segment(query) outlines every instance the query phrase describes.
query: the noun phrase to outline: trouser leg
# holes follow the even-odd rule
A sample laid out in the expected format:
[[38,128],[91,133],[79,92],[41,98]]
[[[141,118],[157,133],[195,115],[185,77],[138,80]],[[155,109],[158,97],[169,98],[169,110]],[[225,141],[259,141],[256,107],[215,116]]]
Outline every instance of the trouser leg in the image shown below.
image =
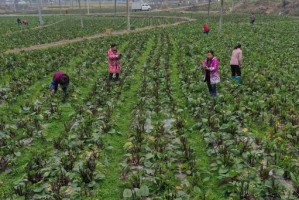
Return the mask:
[[116,73],[116,80],[119,80],[119,73]]
[[210,79],[207,79],[206,83],[207,82],[208,89],[210,94],[212,94],[212,88],[211,84]]
[[238,66],[236,66],[236,71],[235,69],[236,73],[237,76],[241,76],[241,68]]
[[63,93],[66,97],[67,93],[67,87],[63,87],[62,89],[63,91]]
[[52,81],[50,85],[51,90],[55,90],[54,91],[55,94],[58,89],[58,84],[53,81]]
[[211,84],[211,95],[213,96],[217,96],[217,93],[216,84]]
[[54,90],[56,93],[58,89],[58,84],[56,84]]
[[67,98],[67,87],[62,87],[63,93],[63,97],[62,102],[65,102]]
[[237,74],[236,79],[238,84],[240,85],[241,83],[241,68],[238,66],[236,66],[236,76]]
[[113,73],[109,73],[109,80],[112,80],[113,77]]
[[236,79],[236,74],[235,65],[231,65],[231,79],[234,80]]

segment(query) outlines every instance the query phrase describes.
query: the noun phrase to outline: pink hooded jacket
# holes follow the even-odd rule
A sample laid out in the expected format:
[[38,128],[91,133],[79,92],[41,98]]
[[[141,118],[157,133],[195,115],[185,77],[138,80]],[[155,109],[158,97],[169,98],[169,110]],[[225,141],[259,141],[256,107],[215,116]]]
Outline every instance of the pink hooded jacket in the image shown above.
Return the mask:
[[109,73],[120,73],[121,69],[120,61],[117,59],[120,54],[118,53],[120,52],[112,52],[114,51],[110,48],[108,51],[108,63],[109,67],[108,69]]
[[[210,74],[210,78],[211,84],[216,84],[220,82],[219,66],[219,62],[217,58],[215,56],[212,60],[212,61],[209,68]],[[208,66],[207,59],[203,62],[203,68]],[[206,77],[206,70],[204,70],[204,74]]]
[[53,79],[52,79],[55,83],[59,83],[61,78],[63,74],[66,74],[63,72],[57,72],[53,75]]
[[230,65],[236,65],[241,67],[242,65],[242,50],[239,48],[233,50],[231,58]]

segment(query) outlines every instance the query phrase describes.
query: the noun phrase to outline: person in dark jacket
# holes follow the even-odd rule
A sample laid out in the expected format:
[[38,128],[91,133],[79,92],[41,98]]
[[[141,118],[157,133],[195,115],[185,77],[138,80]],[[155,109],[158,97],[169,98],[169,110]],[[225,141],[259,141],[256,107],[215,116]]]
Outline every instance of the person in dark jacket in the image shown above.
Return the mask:
[[19,18],[17,18],[17,21],[18,25],[21,25],[22,23],[21,19]]
[[59,84],[60,85],[63,91],[64,97],[64,101],[67,95],[67,88],[69,84],[70,80],[69,81],[69,76],[63,72],[56,72],[53,76],[51,84],[50,83],[51,93],[52,95],[57,92],[58,88]]

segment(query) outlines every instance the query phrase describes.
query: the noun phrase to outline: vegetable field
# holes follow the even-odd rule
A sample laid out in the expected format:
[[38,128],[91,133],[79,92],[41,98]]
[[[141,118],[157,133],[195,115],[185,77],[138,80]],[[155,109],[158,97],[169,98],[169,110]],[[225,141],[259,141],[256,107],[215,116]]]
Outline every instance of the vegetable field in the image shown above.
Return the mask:
[[[170,16],[190,17],[197,20],[173,27],[153,29],[141,32],[108,37],[70,44],[48,49],[14,54],[0,54],[0,199],[136,199],[151,200],[166,199],[170,200],[267,199],[299,199],[299,54],[298,50],[299,26],[298,18],[287,17],[259,16],[254,27],[249,24],[247,15],[225,15],[222,33],[218,32],[218,16],[210,16],[211,33],[207,36],[202,33],[201,27],[208,17],[199,14],[163,13],[166,17],[155,18],[148,16],[132,18],[134,27],[143,27],[174,23],[179,20]],[[62,20],[51,27],[32,29],[34,24],[17,34],[12,31],[21,31],[14,27],[0,26],[0,33],[2,50],[33,45],[41,42],[40,35],[44,38],[43,43],[95,34],[110,28],[125,29],[126,25],[124,18],[85,16],[84,29],[80,29],[80,17],[56,16],[52,23]],[[215,55],[220,61],[221,82],[218,86],[219,94],[216,98],[210,97],[199,66],[209,49],[215,50]],[[118,48],[123,55],[120,81],[116,82],[108,80],[107,50],[113,42],[118,43]],[[55,71],[64,71],[70,76],[69,97],[65,103],[61,102],[61,91],[51,98],[48,86]],[[232,49],[239,41],[242,45],[244,60],[242,71],[242,86],[232,82],[229,63]],[[0,19],[7,22],[15,18]]]
[[[17,26],[16,23],[16,19],[12,17],[5,17],[1,18],[1,26],[3,23],[4,27],[0,32],[0,39],[1,51],[15,48],[26,47],[39,44],[44,44],[64,40],[93,35],[104,32],[108,29],[115,30],[121,30],[126,29],[126,18],[122,16],[115,17],[107,16],[77,16],[48,16],[45,18],[46,26],[42,28],[38,27],[38,23],[37,18],[29,17],[30,23],[28,27],[23,25]],[[131,22],[133,28],[140,28],[148,26],[155,26],[163,24],[169,24],[182,21],[182,19],[163,18],[153,17],[132,17]]]

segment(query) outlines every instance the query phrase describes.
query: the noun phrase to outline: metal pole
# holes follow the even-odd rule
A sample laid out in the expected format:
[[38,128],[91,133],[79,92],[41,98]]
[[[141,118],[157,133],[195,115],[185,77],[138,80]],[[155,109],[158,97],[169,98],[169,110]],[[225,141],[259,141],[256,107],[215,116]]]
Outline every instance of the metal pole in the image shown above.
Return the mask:
[[116,1],[118,0],[114,0],[114,14],[116,17],[116,4],[117,2]]
[[84,28],[83,19],[82,14],[80,19],[81,23],[81,28]]
[[16,0],[14,0],[13,6],[14,8],[15,13],[17,10],[16,2],[17,4]]
[[61,0],[59,0],[60,13],[61,15],[62,13],[62,11]]
[[208,22],[210,18],[210,8],[211,0],[209,0],[208,5]]
[[126,5],[127,3],[127,28],[129,32],[130,30],[130,19],[129,6],[129,0],[127,0]]
[[221,12],[219,24],[219,34],[220,34],[222,30],[223,18],[223,12],[224,0],[221,0]]
[[39,25],[42,26],[44,25],[44,22],[42,18],[42,12],[41,11],[42,7],[41,9],[42,1],[43,0],[39,0],[38,12],[39,16]]
[[90,2],[91,1],[87,0],[87,13],[89,16],[90,12]]

